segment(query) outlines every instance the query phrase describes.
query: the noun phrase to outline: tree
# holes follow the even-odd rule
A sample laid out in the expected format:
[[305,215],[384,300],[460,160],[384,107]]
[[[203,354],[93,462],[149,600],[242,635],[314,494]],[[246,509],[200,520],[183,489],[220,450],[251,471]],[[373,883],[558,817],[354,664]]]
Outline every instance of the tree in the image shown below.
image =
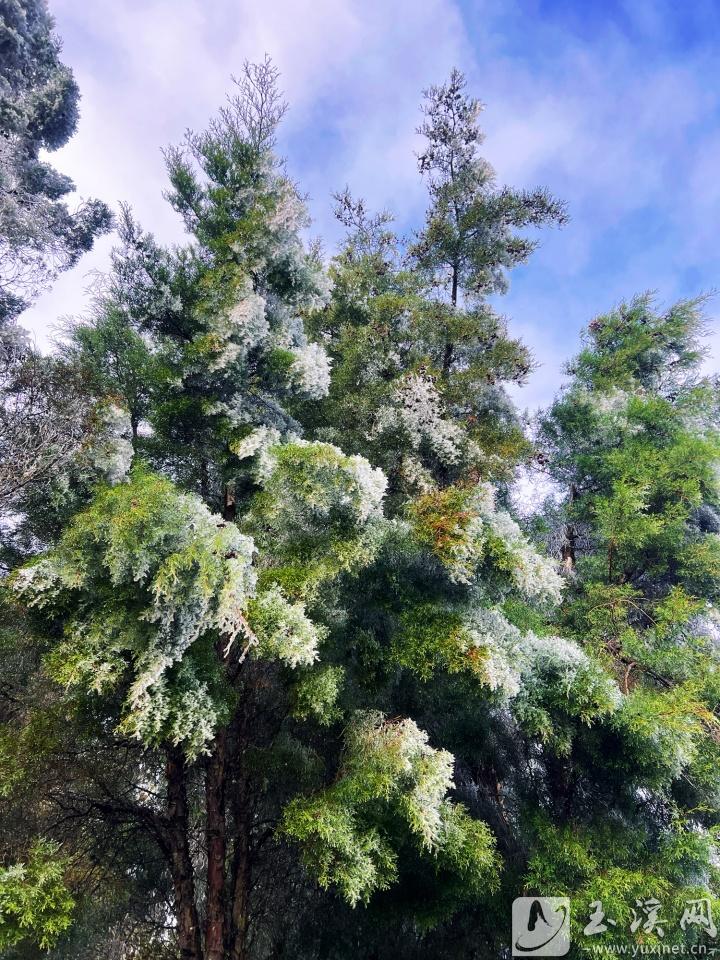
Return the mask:
[[14,320],[36,294],[59,271],[71,267],[97,236],[111,228],[111,214],[100,201],[87,201],[73,213],[62,200],[73,188],[72,182],[40,158],[41,151],[52,151],[65,144],[75,130],[78,114],[79,91],[69,68],[60,61],[60,45],[44,0],[9,0],[0,4],[0,369],[0,507],[4,529],[4,539],[17,539],[19,502],[32,488],[45,485],[54,473],[61,472],[105,433],[107,414],[94,402],[84,376],[70,363],[41,356]]
[[590,730],[570,730],[547,785],[550,807],[539,822],[527,881],[539,888],[562,884],[588,912],[595,899],[618,921],[630,921],[629,908],[649,890],[664,903],[665,939],[694,943],[702,932],[678,925],[687,899],[717,897],[717,878],[712,852],[717,820],[718,683],[716,606],[720,581],[718,534],[718,384],[701,374],[703,322],[702,301],[682,301],[661,312],[647,294],[592,320],[580,355],[568,366],[573,380],[542,420],[541,435],[551,474],[564,485],[564,556],[572,579],[560,617],[561,630],[598,656],[623,693],[616,710]]
[[[11,578],[16,614],[35,643],[42,670],[72,719],[76,737],[102,740],[110,776],[90,769],[73,782],[73,806],[100,812],[113,843],[129,822],[164,859],[172,891],[178,949],[184,958],[237,959],[262,950],[284,935],[262,916],[267,897],[277,898],[278,878],[292,907],[305,895],[297,854],[322,887],[333,886],[353,905],[394,884],[409,862],[431,858],[447,878],[457,877],[451,911],[472,891],[493,883],[496,866],[491,833],[450,798],[453,757],[433,745],[412,719],[388,720],[371,691],[358,693],[354,655],[343,626],[344,611],[364,572],[397,542],[410,558],[431,558],[436,545],[420,524],[397,526],[382,516],[386,478],[364,458],[321,440],[306,441],[288,407],[327,392],[330,366],[321,344],[308,339],[304,319],[326,299],[327,289],[318,255],[300,242],[306,214],[294,188],[272,153],[275,126],[283,113],[273,67],[269,62],[246,68],[235,96],[208,130],[167,153],[172,200],[194,236],[189,246],[167,252],[125,217],[122,240],[95,324],[76,336],[92,348],[97,371],[106,368],[105,330],[122,317],[158,362],[144,412],[150,435],[143,449],[156,471],[138,464],[129,478],[102,486],[62,520],[55,545]],[[38,723],[38,706],[28,702],[11,720],[8,765],[19,790],[27,789],[29,731]],[[98,860],[109,884],[114,873],[105,853],[87,852],[45,791],[41,822],[51,838],[60,832],[77,857]],[[534,556],[515,528],[497,531],[498,542]],[[53,724],[43,761],[67,744],[67,735]],[[127,378],[113,373],[102,382],[130,402]],[[450,579],[476,561],[447,556]],[[487,493],[481,509],[496,517]],[[140,748],[127,753],[128,737]]]
[[67,366],[43,358],[30,346],[27,336],[17,327],[9,326],[0,332],[0,473],[0,508],[5,512],[17,499],[18,494],[30,484],[38,482],[52,471],[63,467],[78,454],[83,443],[89,436],[91,425],[90,399],[73,370]]
[[[274,147],[284,108],[271,62],[246,66],[233,96],[207,130],[166,151],[171,200],[191,235],[186,245],[165,249],[124,210],[111,268],[86,320],[71,330],[63,362],[80,373],[94,411],[115,412],[115,428],[84,444],[41,484],[26,484],[14,500],[20,539],[2,595],[0,753],[3,935],[14,960],[50,945],[58,956],[222,960],[366,957],[370,960],[506,956],[508,903],[526,892],[575,896],[576,956],[591,949],[580,918],[599,902],[623,924],[650,882],[674,921],[684,900],[714,898],[717,771],[718,388],[700,375],[702,319],[697,302],[660,312],[644,297],[592,322],[569,385],[538,426],[539,458],[567,495],[525,526],[512,515],[508,484],[531,446],[502,386],[525,375],[532,361],[486,302],[533,249],[524,228],[563,220],[563,208],[544,193],[498,189],[478,152],[477,103],[465,95],[460,74],[428,93],[421,170],[430,180],[427,226],[408,247],[394,235],[388,215],[372,216],[346,192],[337,200],[350,237],[327,275],[318,249],[302,242],[307,212]],[[542,537],[561,546],[563,568],[536,545]],[[673,924],[686,944],[703,934]]]
[[53,151],[65,144],[75,131],[78,118],[79,91],[70,69],[60,61],[60,47],[45,0],[4,0],[0,7],[0,256],[0,325],[15,317],[57,271],[73,267],[83,252],[90,249],[96,236],[109,230],[112,214],[101,201],[86,201],[73,213],[61,199],[73,190],[73,182],[40,158],[40,150]]
[[[425,91],[424,122],[418,130],[427,140],[418,165],[429,186],[430,201],[424,229],[405,248],[393,233],[391,214],[372,215],[347,190],[337,196],[337,213],[350,232],[346,246],[331,266],[334,294],[330,306],[313,321],[317,334],[328,344],[334,372],[330,389],[331,408],[323,401],[315,412],[318,436],[341,436],[343,444],[366,455],[384,468],[390,481],[390,504],[429,488],[466,478],[509,479],[516,463],[528,456],[530,450],[516,413],[503,385],[523,382],[533,365],[527,348],[508,334],[506,321],[491,308],[487,297],[508,288],[508,270],[526,261],[537,244],[526,236],[526,228],[565,223],[564,206],[541,189],[528,192],[496,187],[493,170],[477,151],[483,139],[478,123],[480,104],[466,94],[464,76],[454,70],[447,84]],[[306,419],[314,412],[302,409]]]
[[[424,120],[418,130],[428,142],[419,159],[419,170],[427,177],[431,200],[424,230],[419,233],[412,252],[418,267],[427,272],[438,289],[446,291],[453,306],[457,306],[463,296],[471,302],[507,289],[507,270],[526,261],[538,244],[515,231],[531,226],[566,222],[564,205],[552,198],[546,190],[518,191],[508,188],[496,189],[493,168],[476,152],[484,139],[478,125],[481,103],[465,93],[466,81],[462,73],[455,68],[446,84],[429,88],[425,93]],[[453,362],[453,341],[447,342],[446,368]]]

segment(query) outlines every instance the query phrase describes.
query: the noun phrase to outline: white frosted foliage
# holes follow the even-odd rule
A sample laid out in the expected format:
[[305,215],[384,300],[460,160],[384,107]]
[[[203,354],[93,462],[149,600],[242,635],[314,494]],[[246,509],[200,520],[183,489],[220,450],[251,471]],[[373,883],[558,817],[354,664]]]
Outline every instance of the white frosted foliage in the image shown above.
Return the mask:
[[132,464],[134,452],[131,440],[132,430],[130,419],[126,411],[114,403],[102,408],[99,415],[100,427],[87,450],[87,458],[92,468],[96,471],[110,484],[117,484],[126,477]]
[[366,459],[358,455],[348,457],[335,445],[322,442],[311,442],[299,439],[287,444],[278,444],[268,450],[265,460],[264,483],[274,498],[276,515],[284,517],[289,529],[310,529],[323,522],[337,511],[352,517],[356,524],[362,525],[372,518],[382,517],[382,505],[388,481],[381,469],[372,467]]
[[467,649],[474,647],[483,653],[482,665],[486,683],[492,689],[499,690],[512,699],[521,696],[525,699],[541,692],[546,684],[559,685],[566,695],[578,683],[586,688],[589,698],[601,704],[603,709],[615,709],[621,701],[621,694],[613,680],[598,667],[575,642],[553,635],[538,635],[532,631],[523,633],[514,625],[510,623],[500,610],[493,608],[477,608],[467,615],[464,632],[467,639]]
[[520,528],[507,511],[496,509],[492,489],[487,485],[481,485],[474,500],[474,506],[485,521],[491,533],[502,541],[512,562],[511,576],[517,588],[527,597],[556,604],[560,602],[562,596],[563,580],[553,559],[542,555],[530,542]]
[[377,412],[372,432],[376,436],[401,431],[416,451],[424,444],[430,449],[441,462],[448,464],[458,463],[466,435],[456,422],[444,418],[442,400],[431,377],[414,374],[406,377],[396,389],[391,404],[380,407]]
[[367,777],[368,791],[389,798],[398,791],[402,792],[401,806],[411,828],[419,837],[423,845],[429,848],[436,846],[441,835],[443,803],[448,791],[454,786],[453,777],[454,757],[449,751],[431,748],[427,733],[412,720],[388,721],[379,713],[360,714],[348,732],[348,768],[357,778]]
[[313,399],[319,399],[327,395],[330,387],[330,359],[322,345],[315,343],[310,343],[304,346],[297,347],[292,350],[295,358],[291,367],[291,373],[298,389]]
[[281,660],[292,668],[312,665],[318,658],[318,647],[326,632],[322,627],[315,624],[307,615],[303,603],[291,603],[283,595],[279,588],[275,587],[262,593],[252,604],[252,625],[258,639],[257,654],[262,657]]

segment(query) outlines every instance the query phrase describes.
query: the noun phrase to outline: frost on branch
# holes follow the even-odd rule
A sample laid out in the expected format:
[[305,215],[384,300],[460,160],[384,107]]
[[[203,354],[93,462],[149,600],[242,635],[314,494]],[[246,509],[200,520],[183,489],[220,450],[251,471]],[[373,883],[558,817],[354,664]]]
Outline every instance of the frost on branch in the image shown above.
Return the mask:
[[265,477],[264,518],[272,523],[275,532],[284,538],[291,538],[300,532],[312,533],[340,527],[348,529],[363,527],[370,519],[382,517],[382,506],[387,480],[382,471],[374,468],[362,456],[347,456],[336,446],[326,443],[297,440],[291,443],[275,445],[267,451]]
[[264,298],[253,291],[248,285],[241,293],[237,301],[229,310],[221,312],[213,318],[209,326],[208,346],[213,348],[214,357],[209,366],[214,370],[223,369],[240,358],[244,359],[248,352],[264,344],[271,332],[266,314],[266,302]]
[[471,601],[469,605],[459,605],[455,608],[423,604],[409,611],[403,618],[403,627],[395,652],[398,662],[428,680],[439,665],[453,673],[467,672],[507,702],[517,719],[541,737],[551,736],[553,729],[552,715],[578,716],[584,723],[615,710],[621,701],[616,682],[575,643],[556,636],[539,635],[532,631],[523,632],[509,620],[500,608],[475,605]]
[[134,452],[131,440],[132,430],[129,414],[115,404],[109,404],[98,412],[99,426],[86,451],[85,458],[93,471],[112,485],[124,480],[131,468]]
[[[178,492],[168,480],[138,470],[129,482],[102,489],[92,506],[77,516],[54,551],[15,574],[14,587],[30,606],[66,615],[65,639],[47,658],[51,675],[61,683],[79,685],[89,692],[123,690],[124,702],[120,728],[147,743],[180,743],[191,757],[202,751],[227,717],[228,701],[219,672],[215,649],[220,645],[226,658],[238,660],[246,654],[281,661],[291,668],[312,666],[326,631],[308,618],[303,603],[289,601],[277,585],[256,594],[255,544],[252,538],[214,514],[196,497]],[[360,502],[355,508],[364,516],[368,505]],[[361,491],[364,484],[352,470]]]
[[466,588],[454,602],[422,603],[410,607],[404,614],[394,653],[399,663],[428,679],[438,667],[454,672],[471,672],[485,686],[509,700],[515,717],[540,737],[551,737],[557,715],[576,716],[587,722],[617,708],[620,696],[614,680],[575,643],[557,637],[522,631],[505,615],[504,604],[556,603],[561,599],[562,580],[553,561],[540,555],[508,513],[497,508],[492,487],[481,483],[472,489],[451,487],[418,497],[408,510],[410,540],[404,548],[409,558],[412,554],[411,541],[433,556],[455,586]]
[[358,713],[347,731],[345,753],[339,774],[332,786],[311,797],[294,799],[287,807],[283,819],[283,831],[301,844],[305,864],[324,888],[335,884],[350,904],[368,900],[374,891],[388,888],[397,877],[397,853],[383,823],[389,812],[401,821],[416,848],[453,871],[464,873],[466,882],[475,887],[492,884],[495,865],[492,836],[485,824],[470,819],[463,808],[447,800],[447,793],[452,787],[453,755],[430,747],[427,735],[411,720],[388,721],[378,712]]
[[531,631],[523,633],[506,619],[497,609],[477,609],[468,616],[465,623],[467,650],[480,653],[470,661],[480,665],[480,673],[491,688],[500,690],[512,700],[513,711],[524,726],[544,738],[552,735],[551,711],[558,710],[567,715],[576,716],[586,722],[617,709],[622,699],[615,681],[574,642],[556,636],[538,635]]
[[293,349],[294,359],[290,369],[292,377],[299,391],[314,399],[319,399],[327,395],[330,387],[330,359],[322,346],[316,343],[310,343],[304,346]]
[[378,409],[372,432],[374,436],[401,434],[406,444],[418,453],[424,449],[432,454],[443,464],[456,464],[461,458],[465,437],[464,431],[457,423],[443,416],[442,400],[431,377],[412,374],[404,378],[394,392],[391,403]]
[[77,516],[56,548],[36,564],[18,572],[14,587],[31,606],[71,608],[63,642],[49,655],[49,670],[58,681],[99,691],[127,684],[122,725],[147,743],[168,738],[196,753],[210,738],[221,707],[214,704],[209,685],[193,663],[193,649],[198,640],[221,636],[228,642],[247,628],[243,610],[255,587],[253,540],[211,513],[196,497],[178,492],[169,481],[150,474],[136,473],[131,482],[103,489],[92,506]]
[[492,488],[487,484],[479,484],[471,490],[453,487],[427,494],[417,499],[410,509],[411,521],[416,537],[434,553],[455,583],[472,584],[488,566],[499,572],[507,574],[513,587],[529,599],[556,604],[561,600],[562,579],[553,560],[541,555],[527,539],[518,525],[506,511],[497,509]]
[[367,564],[376,551],[379,535],[378,531],[387,480],[382,471],[374,468],[362,456],[346,456],[337,446],[327,443],[296,440],[262,447],[258,472],[263,489],[255,499],[248,523],[248,529],[256,537],[264,562],[278,565],[290,580],[292,593],[306,595],[322,581],[335,576],[342,570],[356,570]]
[[279,659],[292,668],[302,665],[309,666],[318,659],[318,647],[325,635],[324,629],[311,621],[306,615],[304,604],[288,602],[279,588],[275,587],[258,596],[251,604],[249,618],[254,632],[258,639],[257,655],[273,659]]

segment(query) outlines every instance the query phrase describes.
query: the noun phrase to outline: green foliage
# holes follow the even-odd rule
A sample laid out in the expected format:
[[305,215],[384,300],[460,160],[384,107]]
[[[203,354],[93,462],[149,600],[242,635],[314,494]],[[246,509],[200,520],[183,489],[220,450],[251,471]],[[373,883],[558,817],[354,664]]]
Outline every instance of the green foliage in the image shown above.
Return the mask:
[[276,576],[288,592],[302,595],[312,593],[321,582],[337,576],[343,570],[362,569],[373,557],[375,522],[382,518],[382,504],[387,481],[381,470],[374,468],[361,456],[348,457],[332,444],[298,440],[281,445],[275,444],[260,453],[260,475],[263,489],[255,498],[247,526],[263,550],[274,556],[276,570],[268,571],[268,576]]
[[[688,926],[684,931],[680,922],[689,900],[707,899],[711,910],[717,911],[718,900],[703,884],[687,878],[697,877],[712,850],[712,839],[679,822],[672,823],[661,843],[647,847],[622,824],[609,820],[594,822],[590,828],[580,830],[553,826],[542,817],[534,822],[537,848],[529,862],[525,880],[528,890],[546,895],[572,895],[572,938],[576,957],[593,956],[600,944],[624,944],[630,950],[640,944],[688,944],[703,942],[702,928]],[[646,921],[640,905],[652,898],[659,902],[659,928],[646,931],[638,920]],[[605,917],[615,921],[613,925],[605,919],[605,931],[587,935],[583,931],[599,903]]]
[[196,643],[223,636],[229,643],[246,628],[242,610],[254,587],[252,540],[208,511],[194,496],[179,493],[169,481],[138,469],[131,482],[102,489],[91,507],[77,515],[54,551],[15,574],[14,589],[32,607],[65,616],[64,638],[46,658],[48,671],[58,681],[102,694],[122,686],[124,693],[122,727],[150,744],[167,739],[184,744],[190,754],[203,750],[225,709],[215,668],[205,677],[200,660],[194,656]]
[[476,153],[483,138],[478,126],[481,103],[465,94],[466,80],[458,70],[453,70],[446,84],[432,87],[425,93],[424,120],[419,130],[428,142],[419,157],[419,169],[427,177],[431,198],[425,226],[412,249],[419,267],[430,272],[437,286],[448,287],[454,304],[458,288],[465,290],[470,298],[507,289],[507,270],[527,260],[537,244],[518,231],[526,227],[566,221],[564,207],[541,188],[531,192],[495,188],[493,169]]
[[349,452],[360,452],[384,470],[390,481],[390,510],[402,512],[405,499],[457,481],[508,478],[515,464],[530,456],[530,447],[503,384],[523,382],[533,365],[527,348],[508,334],[506,321],[489,306],[487,296],[507,289],[509,271],[528,258],[537,244],[525,234],[528,227],[565,222],[564,208],[543,190],[517,191],[496,185],[493,170],[477,152],[483,138],[478,123],[480,104],[465,93],[465,79],[455,70],[447,84],[426,91],[425,121],[419,130],[428,142],[418,161],[430,192],[425,227],[405,249],[391,229],[392,217],[386,213],[373,216],[346,191],[338,196],[338,216],[349,232],[347,244],[332,264],[333,296],[329,307],[312,318],[313,330],[326,341],[334,365],[328,403],[300,408],[319,438],[333,440]]
[[249,603],[248,620],[258,641],[256,651],[259,656],[281,660],[291,667],[302,665],[308,666],[318,658],[318,646],[322,641],[326,632],[322,627],[318,627],[306,616],[304,605],[300,603],[291,604],[285,598],[279,588],[273,587],[257,596]]
[[68,861],[62,857],[56,844],[43,840],[37,840],[30,850],[26,861],[0,868],[0,947],[8,948],[26,939],[34,941],[43,951],[53,947],[71,924],[75,902],[66,885],[64,878]]
[[410,720],[391,722],[374,713],[357,716],[346,732],[346,747],[336,783],[313,797],[292,801],[284,812],[283,831],[302,845],[305,863],[322,886],[336,885],[351,905],[369,898],[374,891],[386,889],[397,877],[397,856],[389,829],[392,817],[397,817],[417,845],[430,851],[445,865],[457,870],[470,888],[492,883],[496,865],[492,837],[486,826],[467,817],[462,809],[444,798],[452,783],[452,758],[447,752],[429,747],[427,735]]
[[702,314],[703,298],[679,301],[662,313],[653,310],[653,295],[645,294],[625,303],[610,313],[596,318],[589,324],[585,337],[585,348],[569,366],[578,383],[602,393],[610,388],[633,389],[637,386],[650,390],[668,387],[677,378],[696,371],[703,356],[701,342],[704,326]]
[[300,677],[293,691],[294,699],[293,716],[300,720],[314,718],[321,726],[330,726],[341,719],[342,713],[338,703],[345,675],[344,668],[330,665],[308,673]]
[[[569,732],[553,809],[563,812],[538,829],[538,850],[529,860],[528,884],[572,892],[589,917],[596,900],[619,924],[602,934],[603,941],[617,943],[658,943],[657,934],[638,927],[636,939],[627,930],[632,908],[651,895],[662,902],[666,943],[698,943],[698,930],[679,926],[686,900],[700,899],[716,903],[715,836],[718,820],[718,778],[712,771],[717,756],[719,687],[715,604],[718,588],[716,512],[720,498],[718,479],[717,384],[701,377],[702,301],[686,301],[660,312],[645,295],[590,323],[581,355],[569,366],[574,379],[541,422],[541,432],[550,468],[568,487],[562,510],[566,548],[577,564],[558,620],[562,631],[584,645],[619,683],[624,695],[616,708],[587,735]],[[578,929],[579,952],[593,949]],[[608,812],[601,820],[595,812],[601,803]]]
[[[505,955],[510,901],[523,893],[572,895],[578,944],[582,914],[599,901],[623,924],[641,897],[664,897],[675,928],[683,900],[716,897],[720,790],[719,667],[720,505],[717,383],[699,373],[703,321],[698,301],[660,311],[644,296],[591,323],[569,384],[538,425],[539,460],[561,490],[542,518],[518,523],[507,484],[534,452],[505,389],[528,375],[533,359],[487,302],[536,247],[526,228],[564,222],[564,209],[544,191],[501,189],[480,155],[479,103],[467,95],[461,74],[427,92],[420,168],[430,191],[425,227],[404,247],[386,215],[373,216],[346,192],[337,199],[349,236],[326,277],[319,249],[303,245],[307,213],[273,146],[284,107],[271,63],[245,66],[236,94],[207,129],[167,152],[171,202],[189,229],[188,244],[165,250],[123,210],[119,245],[88,322],[72,330],[65,357],[108,422],[45,490],[17,498],[16,550],[3,606],[0,724],[0,804],[7,864],[31,852],[0,879],[0,941],[13,946],[21,935],[70,954],[103,956],[113,938],[139,957],[174,952],[199,960],[215,938],[214,955],[405,958]],[[96,878],[97,903],[81,896],[84,875]],[[80,922],[61,944],[76,899]]]

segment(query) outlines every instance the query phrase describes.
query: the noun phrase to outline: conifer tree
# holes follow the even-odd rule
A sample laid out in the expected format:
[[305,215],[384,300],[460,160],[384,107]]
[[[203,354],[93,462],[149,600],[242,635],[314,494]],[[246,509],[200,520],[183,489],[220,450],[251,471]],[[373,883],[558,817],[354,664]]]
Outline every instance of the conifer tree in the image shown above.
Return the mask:
[[433,487],[469,478],[508,479],[515,465],[529,454],[528,443],[503,384],[524,382],[533,365],[528,349],[508,334],[506,320],[487,302],[490,296],[507,290],[509,270],[527,260],[537,243],[526,235],[529,228],[566,222],[564,206],[542,189],[523,191],[497,186],[492,168],[478,152],[484,138],[478,123],[481,104],[467,94],[464,76],[455,69],[446,84],[425,91],[421,132],[426,142],[417,164],[429,188],[425,227],[406,245],[393,233],[391,214],[373,215],[346,190],[337,196],[337,214],[349,231],[347,244],[332,266],[334,296],[328,308],[313,321],[329,348],[334,370],[330,392],[331,408],[323,402],[317,415],[319,435],[332,436],[335,429],[349,445],[384,467],[390,482],[390,504]]
[[57,272],[73,266],[99,235],[109,230],[112,219],[106,204],[96,200],[84,202],[72,213],[63,198],[74,189],[73,182],[40,157],[42,151],[52,152],[65,144],[74,133],[78,117],[79,90],[70,69],[60,61],[60,45],[45,0],[9,0],[0,4],[0,520],[5,528],[7,516],[17,510],[17,498],[30,486],[43,483],[52,471],[64,468],[103,428],[102,417],[77,370],[64,362],[42,356],[15,319]]
[[[47,686],[50,708],[24,693],[9,719],[4,758],[13,804],[40,786],[35,829],[64,843],[82,863],[88,855],[109,887],[118,873],[108,854],[125,830],[165,861],[180,956],[208,960],[272,952],[290,933],[262,920],[266,902],[284,895],[295,910],[307,875],[354,905],[393,885],[423,860],[452,888],[440,913],[451,913],[476,891],[493,886],[497,865],[491,831],[451,798],[454,759],[409,717],[388,719],[383,688],[367,687],[352,598],[382,577],[388,560],[398,550],[404,564],[442,573],[440,585],[473,584],[483,564],[496,571],[498,590],[554,594],[559,582],[484,488],[468,493],[451,543],[436,535],[432,494],[408,521],[389,521],[382,512],[387,478],[364,457],[322,440],[304,440],[294,409],[328,391],[329,363],[322,345],[309,339],[304,320],[328,297],[321,263],[299,238],[306,214],[293,186],[273,154],[274,130],[284,111],[270,62],[247,67],[236,95],[208,130],[167,153],[172,200],[194,238],[187,247],[165,251],[125,214],[119,248],[92,327],[74,332],[81,358],[93,372],[97,389],[124,407],[140,457],[129,476],[94,461],[59,481],[53,546],[10,578],[15,638],[30,644],[29,674]],[[513,686],[513,649],[524,644],[528,663],[541,654],[542,641],[521,634],[490,610],[464,622],[438,657],[442,669],[498,672]],[[54,815],[57,794],[42,793],[38,776],[65,747],[81,766],[71,791],[58,791],[73,814]],[[408,626],[391,657],[420,665],[434,656],[412,632],[413,601],[406,605]],[[102,849],[92,842],[89,854],[67,823],[83,823],[81,811],[103,823]],[[152,367],[147,396],[139,397],[132,377],[139,359]],[[79,760],[90,742],[101,742],[107,762],[90,769]],[[497,649],[486,650],[484,630],[498,618],[504,634]],[[152,878],[144,859],[136,870],[135,892]],[[49,943],[62,927],[43,928]]]
[[207,130],[166,151],[171,201],[191,236],[184,246],[164,248],[124,210],[110,272],[98,290],[89,319],[70,329],[61,364],[78,379],[95,431],[13,499],[12,573],[2,589],[0,684],[0,945],[13,960],[45,950],[75,960],[105,955],[174,960],[501,958],[507,954],[509,903],[521,893],[573,896],[574,957],[597,944],[583,929],[599,906],[617,925],[601,936],[619,940],[639,902],[654,895],[664,903],[665,943],[704,944],[709,931],[679,922],[688,899],[716,907],[718,586],[720,579],[718,385],[701,374],[703,321],[699,302],[683,302],[663,312],[643,296],[592,322],[567,388],[539,423],[539,459],[563,493],[525,528],[512,515],[507,485],[532,449],[503,387],[526,376],[532,359],[488,303],[535,248],[525,229],[564,221],[564,209],[545,192],[499,188],[479,151],[478,106],[458,73],[426,94],[419,165],[431,195],[425,226],[407,245],[346,191],[337,197],[349,239],[327,273],[319,251],[302,240],[308,214],[274,147],[284,107],[273,65],[247,65],[233,95]]
[[[571,578],[560,621],[563,634],[573,636],[602,661],[623,694],[616,710],[594,728],[569,731],[546,786],[549,804],[538,818],[528,880],[534,887],[562,886],[577,902],[579,953],[592,947],[581,931],[597,901],[618,926],[602,938],[634,940],[627,928],[642,901],[654,896],[663,904],[664,943],[709,943],[707,926],[680,925],[688,900],[704,900],[717,913],[717,875],[713,854],[717,824],[718,677],[716,604],[720,585],[718,503],[718,384],[701,374],[703,321],[702,301],[682,301],[661,312],[646,294],[591,322],[580,355],[568,366],[573,380],[542,421],[542,436],[552,475],[565,487],[561,506],[563,557]],[[653,929],[645,939],[656,944],[663,936]]]
[[3,0],[0,11],[0,327],[16,316],[57,271],[70,268],[85,251],[89,250],[96,236],[108,230],[112,219],[108,207],[98,200],[85,201],[72,213],[62,199],[75,188],[71,180],[39,157],[42,150],[53,151],[64,145],[75,131],[78,118],[79,91],[70,69],[60,61],[60,42],[54,32],[54,25],[45,0]]

